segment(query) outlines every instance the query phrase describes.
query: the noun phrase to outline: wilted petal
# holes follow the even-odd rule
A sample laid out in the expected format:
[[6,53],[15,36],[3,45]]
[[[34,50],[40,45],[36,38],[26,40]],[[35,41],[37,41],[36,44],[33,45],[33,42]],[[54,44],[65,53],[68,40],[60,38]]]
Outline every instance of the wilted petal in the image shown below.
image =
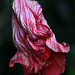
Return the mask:
[[39,73],[30,73],[28,74],[24,73],[24,75],[41,75],[41,72],[37,72]]
[[[42,74],[45,75],[56,75],[56,74],[58,75],[62,73],[63,73],[65,64],[65,58],[63,52],[67,53],[69,50],[69,45],[65,43],[61,44],[60,44],[57,42],[55,37],[52,31],[48,25],[47,22],[44,17],[42,13],[42,9],[40,5],[39,5],[37,1],[27,0],[14,0],[12,10],[13,8],[12,19],[12,24],[13,36],[13,40],[15,45],[17,49],[17,51],[13,58],[10,61],[9,67],[13,67],[15,63],[20,63],[22,65],[24,73],[24,75],[41,75],[41,72],[39,71],[42,71]],[[42,69],[43,67],[43,71]]]
[[[42,12],[42,8],[41,7],[36,1],[32,1],[18,0],[14,0],[13,7],[13,9],[16,15],[17,15],[18,21],[20,20],[20,21],[22,25],[25,30],[24,31],[29,34],[29,35],[31,39],[36,39],[38,37],[48,37],[46,36],[50,35],[50,29],[46,22],[44,19]],[[45,21],[44,23],[41,21]]]
[[[20,24],[16,17],[16,15],[14,13],[13,11],[12,20],[13,36],[13,40],[16,47],[21,55],[25,54],[24,55],[26,56],[27,55],[28,60],[29,58],[29,62],[30,62],[28,67],[24,66],[22,66],[31,71],[32,71],[32,70],[34,66],[34,72],[36,72],[40,69],[42,68],[44,61],[48,59],[50,55],[50,50],[46,47],[45,42],[45,40],[46,38],[39,39],[35,40],[31,40]],[[18,63],[21,61],[17,60],[18,61],[15,60],[10,61],[13,62],[11,61],[15,62],[10,64],[12,65],[16,63],[17,62]],[[15,58],[15,57],[16,56],[12,57]],[[24,65],[22,63],[20,64]],[[34,60],[33,58],[34,56]],[[24,60],[23,58],[22,62],[23,60]]]
[[60,43],[57,42],[54,34],[52,32],[51,36],[46,39],[46,45],[55,52],[62,52],[66,53],[70,51],[70,49],[69,44],[65,43],[64,42],[60,44]]
[[29,67],[29,58],[25,55],[24,54],[17,51],[16,53],[10,61],[10,62],[9,66],[12,67],[13,67],[15,63],[20,63],[22,66]]
[[53,63],[49,63],[51,64],[46,67],[43,67],[42,71],[42,75],[59,75],[64,72],[65,66],[65,55],[62,53],[55,53],[53,52],[50,58],[50,61]]

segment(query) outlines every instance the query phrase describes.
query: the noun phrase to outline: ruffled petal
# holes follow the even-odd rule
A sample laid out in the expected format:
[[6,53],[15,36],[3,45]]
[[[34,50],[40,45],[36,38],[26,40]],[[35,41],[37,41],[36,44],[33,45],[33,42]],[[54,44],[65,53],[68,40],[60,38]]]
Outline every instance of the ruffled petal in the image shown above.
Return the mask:
[[21,53],[17,51],[16,53],[10,61],[9,67],[13,67],[15,63],[20,63],[22,66],[29,67],[29,58],[22,53]]
[[[9,67],[13,67],[15,63],[20,63],[22,65],[24,73],[24,75],[41,75],[41,72],[38,72],[41,70],[43,75],[59,75],[64,72],[65,61],[65,57],[63,53],[60,52],[65,52],[65,53],[69,52],[70,49],[68,44],[64,43],[60,44],[56,41],[55,37],[52,31],[48,25],[47,22],[44,17],[42,13],[42,9],[40,5],[39,5],[37,1],[27,0],[14,0],[12,10],[13,8],[12,22],[13,38],[14,43],[17,49],[17,51],[13,58],[10,61]],[[58,53],[59,52],[61,53]]]
[[50,59],[49,63],[50,61],[53,63],[50,63],[51,64],[46,67],[43,67],[42,71],[41,69],[42,75],[59,75],[64,72],[65,68],[65,55],[62,53],[58,54],[60,53],[55,53],[53,52],[50,58]]
[[29,1],[25,0],[27,1],[23,0],[14,0],[13,7],[12,6],[13,10],[17,16],[18,21],[20,21],[22,25],[22,28],[23,26],[25,33],[26,31],[27,35],[28,33],[31,39],[36,39],[40,37],[46,37],[50,35],[50,30],[49,26],[48,26],[46,21],[43,16],[42,12],[42,8],[41,7],[36,1],[32,1],[28,0]]
[[[12,22],[13,36],[13,40],[16,47],[20,53],[22,56],[22,54],[27,55],[29,56],[27,56],[30,61],[29,62],[30,66],[29,64],[30,69],[28,68],[31,72],[33,68],[34,66],[34,72],[36,72],[40,69],[42,68],[44,61],[48,59],[50,55],[50,50],[46,47],[45,42],[45,38],[41,39],[33,40],[32,41],[29,37],[24,31],[20,25],[20,24],[17,19],[15,13],[13,12],[12,18]],[[19,63],[19,60],[16,61],[17,60],[14,60],[18,63]],[[21,65],[23,65],[22,62]],[[26,67],[24,66],[23,66],[24,68]]]
[[60,43],[57,42],[54,34],[52,32],[51,36],[46,39],[46,45],[55,52],[61,52],[66,53],[70,51],[70,49],[69,44],[65,43],[64,42],[60,44]]

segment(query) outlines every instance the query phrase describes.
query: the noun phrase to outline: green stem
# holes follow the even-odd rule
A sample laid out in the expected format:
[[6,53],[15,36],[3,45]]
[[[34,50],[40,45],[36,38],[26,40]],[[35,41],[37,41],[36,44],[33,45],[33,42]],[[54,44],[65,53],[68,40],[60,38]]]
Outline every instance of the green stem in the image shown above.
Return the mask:
[[13,4],[14,0],[11,0],[11,6],[13,6]]

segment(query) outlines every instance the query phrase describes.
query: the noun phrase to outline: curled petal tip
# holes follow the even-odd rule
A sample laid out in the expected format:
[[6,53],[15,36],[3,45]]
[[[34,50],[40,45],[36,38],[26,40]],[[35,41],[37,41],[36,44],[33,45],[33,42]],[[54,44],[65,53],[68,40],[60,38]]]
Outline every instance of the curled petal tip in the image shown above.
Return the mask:
[[49,48],[55,52],[61,52],[66,53],[70,51],[70,47],[69,44],[62,42],[64,43],[58,43],[56,39],[54,34],[52,32],[52,35],[46,39],[46,44]]

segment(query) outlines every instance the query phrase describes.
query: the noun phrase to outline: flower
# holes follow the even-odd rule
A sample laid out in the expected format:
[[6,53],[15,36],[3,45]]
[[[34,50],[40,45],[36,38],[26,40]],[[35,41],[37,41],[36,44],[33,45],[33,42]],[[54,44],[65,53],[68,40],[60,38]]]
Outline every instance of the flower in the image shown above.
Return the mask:
[[13,37],[13,41],[17,49],[17,52],[16,53],[10,61],[9,66],[9,67],[13,67],[15,63],[20,63],[22,65],[24,73],[24,75],[42,75],[40,74],[45,75],[59,75],[64,72],[65,68],[65,53],[69,52],[70,50],[70,48],[68,44],[64,43],[64,42],[60,44],[61,43],[58,43],[56,39],[54,34],[51,29],[48,25],[46,20],[45,19],[43,15],[41,6],[39,5],[37,1],[27,0],[14,0],[12,8],[12,23]]

